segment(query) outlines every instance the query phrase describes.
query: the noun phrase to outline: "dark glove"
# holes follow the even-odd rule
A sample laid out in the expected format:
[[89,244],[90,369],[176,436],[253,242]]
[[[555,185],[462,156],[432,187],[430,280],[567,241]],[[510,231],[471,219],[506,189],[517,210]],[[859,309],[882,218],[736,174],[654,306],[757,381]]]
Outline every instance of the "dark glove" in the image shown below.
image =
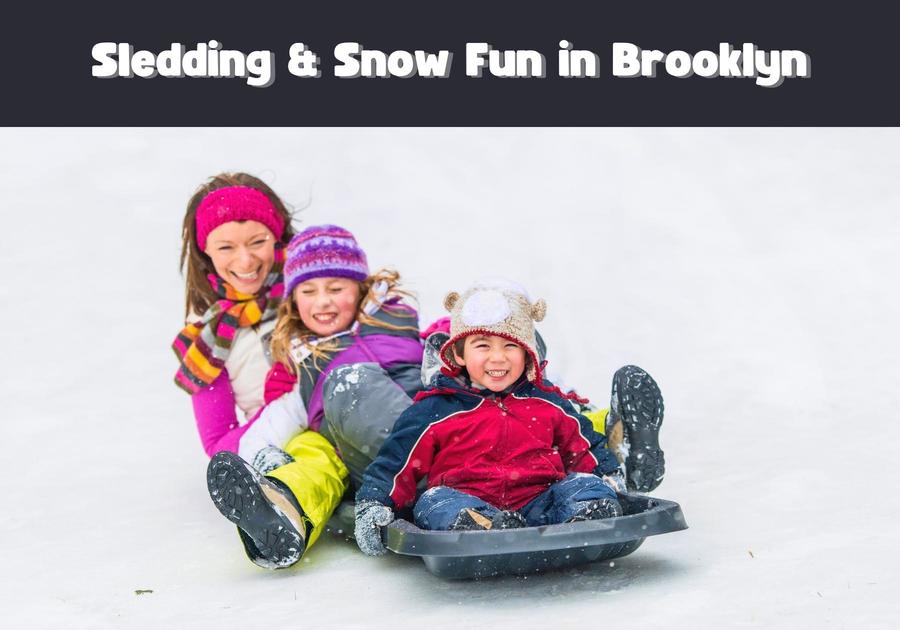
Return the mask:
[[355,536],[358,546],[365,555],[376,556],[385,554],[386,550],[381,541],[381,528],[391,523],[394,519],[394,514],[390,508],[374,500],[364,500],[356,503],[355,510]]

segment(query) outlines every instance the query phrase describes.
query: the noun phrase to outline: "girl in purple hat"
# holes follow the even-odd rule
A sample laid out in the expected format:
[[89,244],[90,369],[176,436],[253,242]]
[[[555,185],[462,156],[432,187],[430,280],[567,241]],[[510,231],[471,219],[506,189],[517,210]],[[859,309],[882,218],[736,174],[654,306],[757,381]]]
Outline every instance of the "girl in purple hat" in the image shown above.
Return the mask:
[[399,274],[385,269],[371,275],[365,254],[350,231],[332,224],[309,227],[292,239],[285,251],[284,292],[271,340],[272,359],[276,362],[267,379],[267,399],[271,401],[241,435],[237,448],[215,454],[208,468],[208,487],[214,503],[224,516],[237,525],[249,559],[264,567],[279,568],[293,565],[317,538],[352,481],[358,481],[399,414],[411,404],[411,397],[421,389],[422,344],[419,338],[417,312],[400,300],[407,294],[398,288]]

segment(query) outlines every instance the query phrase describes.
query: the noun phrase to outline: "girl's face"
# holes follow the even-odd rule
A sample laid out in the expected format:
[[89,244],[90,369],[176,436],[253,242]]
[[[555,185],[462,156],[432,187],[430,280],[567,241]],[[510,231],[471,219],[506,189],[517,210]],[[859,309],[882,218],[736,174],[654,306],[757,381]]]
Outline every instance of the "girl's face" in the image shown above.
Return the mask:
[[357,314],[357,306],[361,297],[359,283],[351,279],[336,277],[310,279],[297,285],[293,292],[293,299],[303,324],[317,336],[324,337],[347,330],[353,323]]
[[274,263],[275,251],[275,237],[271,230],[261,223],[250,220],[241,222],[234,221],[222,224],[208,234],[205,252],[210,258],[217,274],[240,292],[255,295],[261,288]]
[[500,336],[490,335],[471,335],[465,338],[463,357],[454,352],[454,358],[458,364],[465,367],[473,384],[498,393],[516,382],[524,372],[526,363],[525,350],[518,344]]

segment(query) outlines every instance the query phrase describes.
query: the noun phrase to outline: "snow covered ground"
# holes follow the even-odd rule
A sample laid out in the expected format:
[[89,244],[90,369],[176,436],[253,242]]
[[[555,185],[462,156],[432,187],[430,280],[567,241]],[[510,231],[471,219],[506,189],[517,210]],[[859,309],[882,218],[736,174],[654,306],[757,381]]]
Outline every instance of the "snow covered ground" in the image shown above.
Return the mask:
[[[3,428],[0,527],[0,617],[5,628],[201,627],[399,628],[691,628],[695,627],[888,628],[900,618],[898,460],[900,273],[900,129],[286,129],[1,129],[0,134],[2,357]],[[440,315],[442,295],[486,274],[516,278],[550,305],[542,330],[550,345],[550,359],[582,392],[602,402],[615,367],[634,362],[656,375],[667,401],[662,440],[670,467],[657,495],[681,502],[690,530],[650,539],[632,557],[549,575],[449,583],[430,576],[419,561],[396,557],[369,559],[341,539],[323,539],[294,571],[265,572],[246,561],[233,528],[213,507],[205,491],[205,458],[195,433],[188,397],[171,383],[176,364],[169,345],[181,324],[183,284],[178,271],[180,225],[187,199],[204,178],[223,169],[258,173],[297,209],[298,224],[333,221],[354,230],[375,266],[396,266],[419,296],[424,322]]]

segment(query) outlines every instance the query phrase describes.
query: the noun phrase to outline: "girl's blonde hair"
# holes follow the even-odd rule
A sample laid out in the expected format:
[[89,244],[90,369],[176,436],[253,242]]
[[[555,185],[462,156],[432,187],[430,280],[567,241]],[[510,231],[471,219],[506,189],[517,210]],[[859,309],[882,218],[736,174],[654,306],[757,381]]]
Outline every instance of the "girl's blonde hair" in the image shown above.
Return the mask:
[[[297,374],[297,368],[291,356],[293,340],[298,339],[311,353],[314,363],[324,358],[339,347],[337,340],[320,344],[313,345],[308,342],[316,336],[302,321],[294,303],[293,295],[286,295],[279,306],[276,324],[271,339],[271,352],[274,360],[284,364],[293,374]],[[401,326],[382,321],[365,313],[366,307],[373,303],[388,310],[397,317],[415,317],[407,309],[384,306],[384,302],[395,297],[414,299],[413,294],[400,288],[400,275],[396,270],[382,269],[359,282],[360,298],[356,308],[355,322],[396,331],[418,331],[416,325]],[[386,283],[387,290],[382,297],[376,295],[375,288],[382,282]]]

